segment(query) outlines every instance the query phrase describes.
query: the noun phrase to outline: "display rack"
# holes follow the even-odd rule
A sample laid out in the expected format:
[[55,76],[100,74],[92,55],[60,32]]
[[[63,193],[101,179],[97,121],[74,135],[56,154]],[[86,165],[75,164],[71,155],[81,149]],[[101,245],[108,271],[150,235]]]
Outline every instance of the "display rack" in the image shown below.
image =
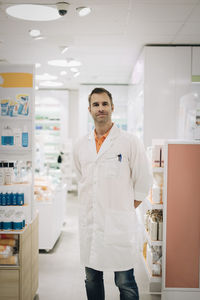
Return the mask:
[[[162,252],[163,241],[161,233],[161,240],[158,240],[158,232],[157,234],[157,238],[152,239],[150,232],[150,228],[149,219],[145,220],[144,217],[147,213],[151,214],[153,212],[163,212],[163,201],[162,203],[163,195],[163,185],[164,167],[153,167],[152,169],[153,173],[154,181],[156,180],[157,173],[161,179],[159,183],[160,189],[160,193],[159,204],[157,198],[157,203],[154,202],[152,189],[148,197],[144,200],[143,205],[143,209],[141,213],[143,218],[142,222],[143,230],[143,243],[142,260],[148,277],[149,283],[148,285],[149,289],[149,293],[154,294],[161,294],[162,276],[162,264],[160,256],[155,263],[155,260],[154,256],[156,256],[151,253],[151,249],[161,249]],[[153,273],[153,265],[157,263],[158,264],[157,268],[161,270],[158,275]],[[157,231],[159,228],[158,223],[154,223],[154,226],[157,226]],[[162,227],[159,229],[162,231]]]
[[[1,200],[0,206],[1,212],[0,244],[4,239],[10,240],[14,235],[18,242],[18,247],[10,251],[16,255],[4,259],[4,253],[0,266],[0,299],[14,300],[32,300],[36,293],[38,286],[38,225],[37,216],[34,203],[33,190],[34,174],[33,151],[34,137],[33,133],[34,111],[34,67],[27,65],[5,65],[0,67],[0,113],[1,117],[0,122],[0,151],[1,173],[1,186],[0,184]],[[15,257],[15,261],[10,259]]]

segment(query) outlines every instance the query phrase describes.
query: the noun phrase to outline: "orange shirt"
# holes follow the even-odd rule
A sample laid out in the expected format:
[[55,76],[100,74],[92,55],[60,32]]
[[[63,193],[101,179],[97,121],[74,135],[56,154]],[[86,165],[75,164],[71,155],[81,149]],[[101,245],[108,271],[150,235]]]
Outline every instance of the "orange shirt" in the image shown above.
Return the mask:
[[96,129],[95,128],[94,133],[96,145],[97,154],[98,153],[104,141],[108,135],[112,127],[102,136],[103,137],[98,138],[96,133]]

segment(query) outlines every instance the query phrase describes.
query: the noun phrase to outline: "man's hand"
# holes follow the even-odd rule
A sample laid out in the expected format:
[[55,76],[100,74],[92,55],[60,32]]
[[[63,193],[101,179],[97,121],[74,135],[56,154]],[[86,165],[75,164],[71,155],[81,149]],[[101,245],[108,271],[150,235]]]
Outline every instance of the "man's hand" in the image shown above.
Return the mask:
[[136,208],[143,202],[141,201],[134,200],[134,207]]

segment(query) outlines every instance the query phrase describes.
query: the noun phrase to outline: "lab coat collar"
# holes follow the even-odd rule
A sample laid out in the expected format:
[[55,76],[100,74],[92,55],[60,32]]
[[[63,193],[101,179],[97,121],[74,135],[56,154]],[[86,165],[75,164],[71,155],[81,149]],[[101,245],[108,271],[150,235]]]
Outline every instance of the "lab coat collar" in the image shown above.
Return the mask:
[[119,136],[120,132],[120,130],[114,123],[107,137],[103,143],[98,153],[96,151],[96,146],[94,134],[94,131],[91,132],[88,137],[91,143],[92,151],[92,153],[95,158],[95,160],[99,159],[112,145],[115,139]]

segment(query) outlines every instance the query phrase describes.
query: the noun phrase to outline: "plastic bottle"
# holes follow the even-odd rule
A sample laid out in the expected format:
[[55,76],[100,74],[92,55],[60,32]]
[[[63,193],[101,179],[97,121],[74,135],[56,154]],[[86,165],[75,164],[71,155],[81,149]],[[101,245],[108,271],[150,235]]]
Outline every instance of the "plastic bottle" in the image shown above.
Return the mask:
[[1,201],[2,205],[1,203],[2,206],[6,206],[6,194],[4,193],[2,193]]
[[10,146],[14,145],[14,137],[12,131],[12,129],[7,125],[5,125],[2,131],[1,142],[2,146],[5,146],[10,145]]
[[12,198],[12,205],[15,205],[13,206],[17,205],[17,203],[18,193],[14,192]]
[[0,206],[2,206],[2,193],[0,193]]
[[14,230],[22,230],[24,226],[23,227],[24,216],[22,212],[18,211],[14,214],[13,219],[12,226]]
[[9,210],[5,212],[3,220],[3,230],[12,230],[12,219],[14,214],[14,210],[10,209]]
[[9,167],[9,163],[8,162],[4,162],[3,164],[4,170],[4,181],[6,185],[8,185],[12,183],[12,178],[11,171]]
[[22,147],[28,147],[28,130],[26,126],[25,125],[22,133]]
[[0,185],[4,185],[4,173],[3,164],[1,161],[0,166]]
[[21,132],[20,128],[15,128],[14,131],[14,143],[16,147],[16,148],[20,148],[21,146],[21,141],[20,143],[21,139]]
[[6,205],[9,206],[12,204],[11,199],[10,193],[8,191],[5,193],[6,201]]
[[17,196],[17,205],[21,205],[20,206],[24,205],[24,194],[20,189]]
[[11,184],[14,183],[14,163],[13,162],[9,162],[8,168],[9,166],[9,172],[11,179]]

